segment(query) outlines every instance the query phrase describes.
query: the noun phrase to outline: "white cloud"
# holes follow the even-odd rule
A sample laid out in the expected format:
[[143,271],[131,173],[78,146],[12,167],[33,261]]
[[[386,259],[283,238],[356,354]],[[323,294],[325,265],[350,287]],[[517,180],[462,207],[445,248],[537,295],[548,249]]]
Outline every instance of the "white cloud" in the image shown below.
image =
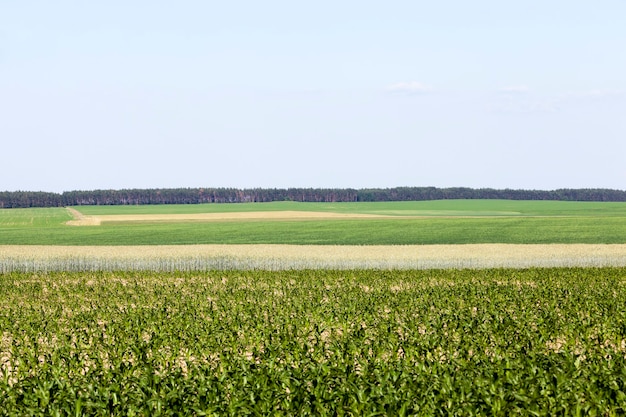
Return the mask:
[[413,81],[408,82],[401,82],[390,85],[387,87],[387,91],[395,93],[412,94],[422,94],[430,92],[433,90],[432,87],[419,82]]

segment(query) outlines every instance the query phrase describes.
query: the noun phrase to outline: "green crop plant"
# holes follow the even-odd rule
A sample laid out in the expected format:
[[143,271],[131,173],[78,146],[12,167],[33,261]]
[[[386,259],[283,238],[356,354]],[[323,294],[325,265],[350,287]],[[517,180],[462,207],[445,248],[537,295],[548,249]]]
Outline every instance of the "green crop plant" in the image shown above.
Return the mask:
[[154,272],[0,273],[0,415],[461,415],[623,415],[626,411],[626,269],[620,268],[523,269],[388,271],[375,270]]

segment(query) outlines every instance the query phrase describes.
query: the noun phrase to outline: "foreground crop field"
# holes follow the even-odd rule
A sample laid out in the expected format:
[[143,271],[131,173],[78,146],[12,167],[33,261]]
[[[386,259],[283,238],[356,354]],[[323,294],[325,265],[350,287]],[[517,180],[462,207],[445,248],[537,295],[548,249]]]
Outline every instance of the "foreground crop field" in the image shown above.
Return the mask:
[[626,203],[597,203],[540,201],[457,200],[422,202],[356,203],[297,203],[293,202],[151,206],[84,206],[67,209],[0,209],[0,245],[182,245],[205,244],[282,244],[305,245],[417,245],[494,243],[517,244],[626,244]]
[[379,415],[623,415],[626,411],[626,268],[587,269],[570,269],[398,271],[228,271],[197,273],[98,273],[0,274],[0,415]]

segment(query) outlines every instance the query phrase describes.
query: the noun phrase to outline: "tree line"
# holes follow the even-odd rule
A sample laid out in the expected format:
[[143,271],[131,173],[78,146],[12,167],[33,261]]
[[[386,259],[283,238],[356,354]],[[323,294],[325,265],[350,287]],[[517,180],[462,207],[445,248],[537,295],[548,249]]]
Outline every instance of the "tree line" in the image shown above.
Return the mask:
[[453,199],[496,199],[519,200],[596,201],[605,201],[622,202],[626,201],[626,191],[611,189],[568,189],[546,190],[496,189],[486,188],[477,189],[461,187],[446,188],[426,187],[396,187],[392,188],[354,189],[304,188],[273,189],[267,188],[244,189],[228,188],[184,188],[72,191],[60,193],[23,191],[0,192],[0,208],[57,207],[87,205],[121,205],[166,204],[235,203],[283,201],[318,202],[396,201],[415,201]]

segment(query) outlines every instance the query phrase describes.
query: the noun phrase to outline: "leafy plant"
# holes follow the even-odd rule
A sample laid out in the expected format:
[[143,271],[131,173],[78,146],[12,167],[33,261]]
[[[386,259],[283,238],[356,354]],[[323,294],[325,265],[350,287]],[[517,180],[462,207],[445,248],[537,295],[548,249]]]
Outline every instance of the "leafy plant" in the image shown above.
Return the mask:
[[622,415],[626,401],[626,297],[624,268],[567,268],[514,270],[340,271],[251,271],[173,272],[13,273],[0,275],[0,415],[514,415]]

